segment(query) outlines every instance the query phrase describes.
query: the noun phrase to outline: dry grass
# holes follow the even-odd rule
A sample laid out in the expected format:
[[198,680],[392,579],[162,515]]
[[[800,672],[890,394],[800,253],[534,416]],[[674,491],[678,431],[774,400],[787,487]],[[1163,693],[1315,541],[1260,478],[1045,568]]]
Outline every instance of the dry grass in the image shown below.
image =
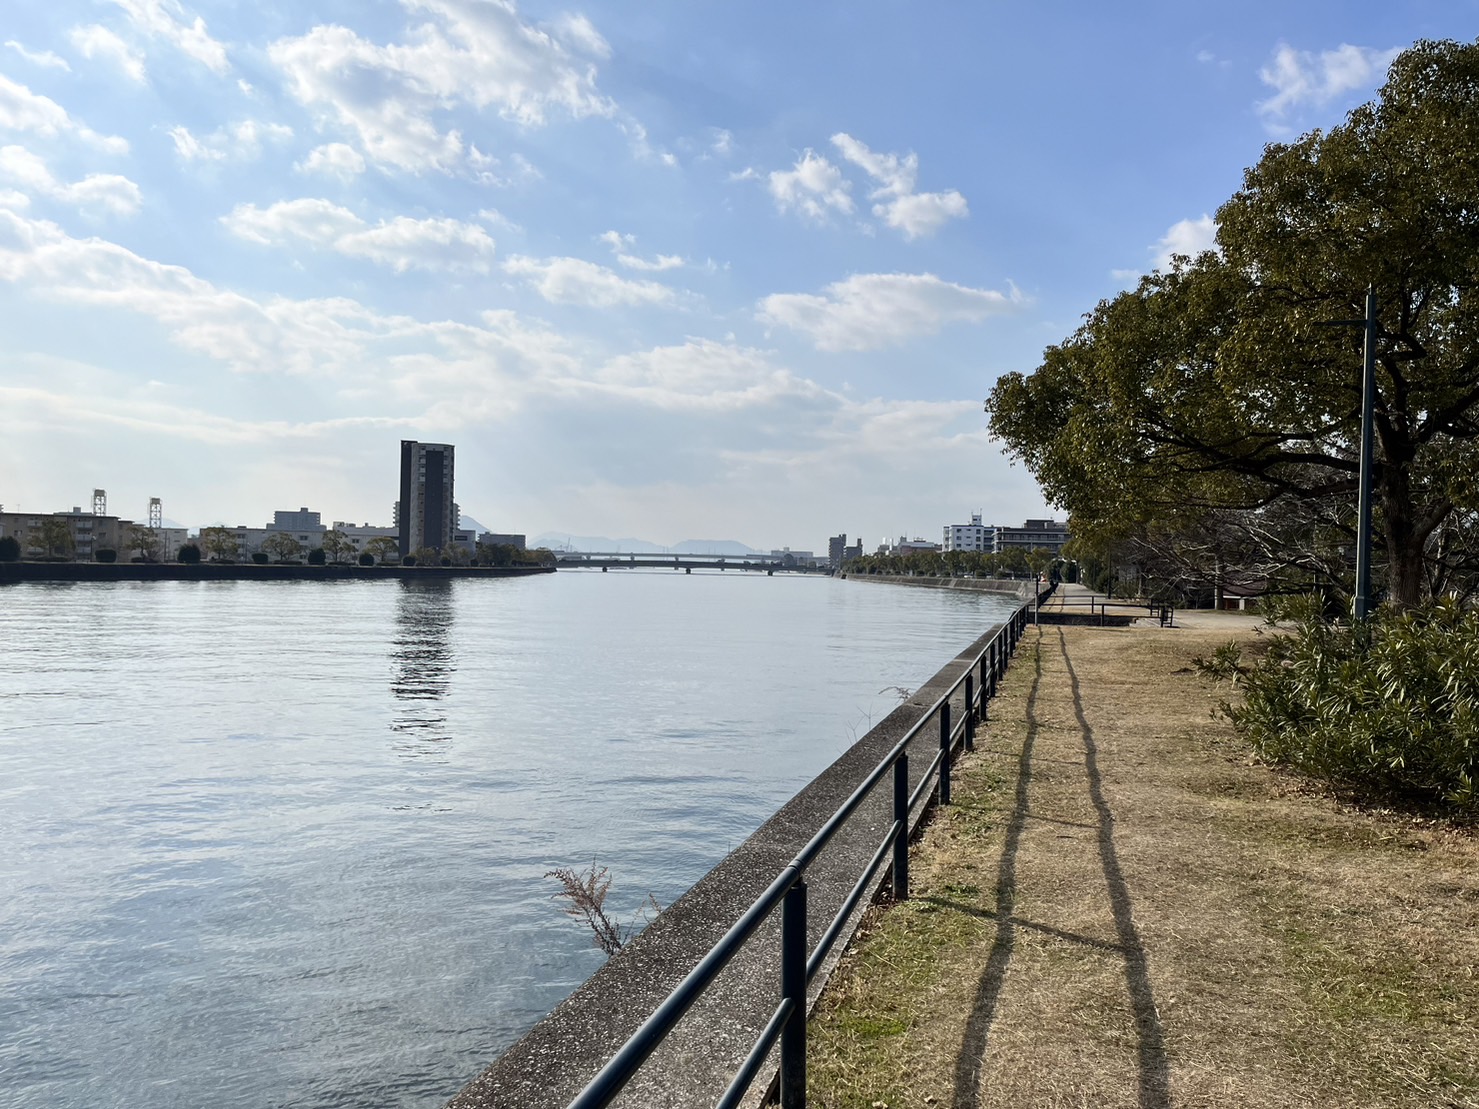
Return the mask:
[[1218,630],[1047,628],[1029,631],[994,710],[990,736],[958,767],[954,805],[939,816],[917,847],[912,901],[878,909],[830,985],[811,1027],[810,1104],[831,1109],[920,1106],[1316,1106],[1479,1107],[1479,839],[1435,824],[1347,810],[1248,760],[1226,723],[1212,713],[1220,694],[1187,666],[1228,638]]

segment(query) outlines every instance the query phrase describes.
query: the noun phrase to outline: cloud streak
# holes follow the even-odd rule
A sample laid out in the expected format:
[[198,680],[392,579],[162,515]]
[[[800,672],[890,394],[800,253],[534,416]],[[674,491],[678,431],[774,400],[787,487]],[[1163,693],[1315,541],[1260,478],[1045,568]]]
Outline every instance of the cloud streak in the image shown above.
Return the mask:
[[1024,303],[1014,290],[1006,294],[994,290],[976,289],[945,281],[932,274],[859,274],[826,286],[821,294],[773,294],[760,301],[756,317],[767,325],[787,328],[807,336],[820,351],[865,351],[900,345],[916,337],[935,334],[948,324],[976,322],[1017,311]]

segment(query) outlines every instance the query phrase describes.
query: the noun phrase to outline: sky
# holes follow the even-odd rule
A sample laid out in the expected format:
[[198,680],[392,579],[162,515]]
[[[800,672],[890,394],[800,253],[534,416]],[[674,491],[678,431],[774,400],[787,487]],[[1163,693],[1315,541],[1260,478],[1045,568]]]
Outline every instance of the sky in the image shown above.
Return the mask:
[[57,0],[4,6],[0,66],[0,502],[9,512],[66,510],[106,488],[110,513],[143,520],[155,495],[172,521],[262,526],[275,510],[309,506],[330,520],[389,524],[402,439],[454,443],[461,509],[496,531],[635,537],[666,544],[697,537],[825,551],[827,535],[932,538],[975,513],[1002,525],[1052,513],[1033,481],[990,437],[981,403],[1001,373],[1030,370],[1094,308],[1170,257],[1212,246],[1212,216],[1268,144],[1334,125],[1375,92],[1394,53],[1422,38],[1474,38],[1479,0],[1258,0],[1220,4],[709,0],[569,4],[480,0]]

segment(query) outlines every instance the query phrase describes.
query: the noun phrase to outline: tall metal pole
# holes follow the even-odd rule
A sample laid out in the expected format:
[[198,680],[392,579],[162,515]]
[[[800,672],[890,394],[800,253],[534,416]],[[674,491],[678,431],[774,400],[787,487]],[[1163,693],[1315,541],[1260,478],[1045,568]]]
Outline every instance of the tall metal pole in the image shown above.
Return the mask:
[[1373,286],[1368,285],[1366,300],[1361,420],[1361,443],[1359,465],[1359,495],[1356,578],[1356,592],[1354,604],[1354,617],[1357,622],[1365,622],[1370,610],[1372,542],[1372,476],[1374,437],[1373,431],[1375,391],[1376,304]]

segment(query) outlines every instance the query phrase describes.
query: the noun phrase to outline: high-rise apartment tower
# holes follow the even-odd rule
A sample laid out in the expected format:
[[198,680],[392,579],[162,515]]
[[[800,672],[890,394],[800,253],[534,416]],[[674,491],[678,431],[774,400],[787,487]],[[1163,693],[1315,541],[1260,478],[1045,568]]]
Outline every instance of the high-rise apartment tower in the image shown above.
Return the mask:
[[399,552],[402,558],[424,547],[440,551],[450,546],[459,522],[453,491],[454,471],[454,447],[449,444],[437,444],[403,440],[401,446],[400,497],[396,507],[396,524],[398,528]]

